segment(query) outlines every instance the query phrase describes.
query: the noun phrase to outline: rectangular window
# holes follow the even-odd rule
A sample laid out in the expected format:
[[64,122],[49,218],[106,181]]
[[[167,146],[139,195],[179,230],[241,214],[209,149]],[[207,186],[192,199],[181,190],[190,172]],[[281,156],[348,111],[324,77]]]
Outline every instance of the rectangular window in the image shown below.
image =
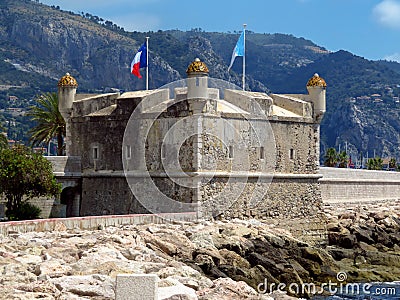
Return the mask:
[[229,158],[233,158],[234,152],[233,147],[231,144],[228,148],[228,152],[229,150],[228,154]]
[[99,159],[99,148],[96,146],[94,146],[93,149],[93,159]]
[[260,159],[263,160],[265,159],[265,151],[263,146],[261,146],[260,149]]
[[164,159],[165,159],[166,155],[166,146],[163,142],[161,149],[161,158]]
[[126,159],[131,159],[131,147],[130,145],[126,145],[125,152],[126,150]]
[[294,149],[290,149],[289,154],[290,159],[294,159],[295,157],[295,150]]

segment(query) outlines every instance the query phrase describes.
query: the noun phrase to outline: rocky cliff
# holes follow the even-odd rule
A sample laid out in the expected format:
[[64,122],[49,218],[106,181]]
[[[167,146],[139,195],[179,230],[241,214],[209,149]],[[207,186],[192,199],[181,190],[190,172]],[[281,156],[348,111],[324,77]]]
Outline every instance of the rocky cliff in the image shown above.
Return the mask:
[[[20,67],[23,71],[36,73],[56,80],[67,71],[77,77],[82,89],[100,89],[106,87],[113,87],[133,90],[143,88],[143,81],[133,81],[129,70],[131,61],[141,42],[125,36],[117,34],[110,30],[78,15],[71,14],[43,5],[29,1],[3,1],[0,12],[0,42],[2,57],[12,64]],[[157,55],[150,55],[150,63],[152,67],[153,80],[158,83],[162,81],[167,82],[179,79],[180,75]]]

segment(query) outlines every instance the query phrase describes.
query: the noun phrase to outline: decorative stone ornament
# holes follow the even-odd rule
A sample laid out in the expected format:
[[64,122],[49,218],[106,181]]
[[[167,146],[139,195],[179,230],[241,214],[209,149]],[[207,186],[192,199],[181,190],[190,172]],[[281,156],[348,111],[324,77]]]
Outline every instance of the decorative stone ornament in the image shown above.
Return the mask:
[[67,73],[59,80],[58,85],[58,87],[77,87],[78,85],[78,84],[75,78],[73,77],[68,73]]
[[327,85],[324,79],[319,76],[319,74],[315,73],[313,77],[309,79],[309,81],[307,83],[307,87],[321,87],[326,88]]
[[196,58],[188,67],[186,72],[188,76],[193,75],[191,74],[196,75],[201,74],[208,75],[209,71],[207,65],[198,58]]

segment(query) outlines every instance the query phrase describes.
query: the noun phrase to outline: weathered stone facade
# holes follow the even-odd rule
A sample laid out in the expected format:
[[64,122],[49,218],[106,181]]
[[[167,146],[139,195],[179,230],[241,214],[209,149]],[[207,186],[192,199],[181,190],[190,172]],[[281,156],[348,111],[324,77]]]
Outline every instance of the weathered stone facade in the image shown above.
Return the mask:
[[59,85],[59,97],[63,115],[67,122],[67,155],[81,157],[82,183],[80,214],[85,215],[178,212],[196,212],[199,217],[271,217],[300,217],[317,214],[321,204],[321,194],[318,182],[319,176],[319,123],[325,110],[325,88],[323,79],[316,76],[308,84],[310,95],[272,95],[218,87],[218,83],[208,77],[208,69],[202,62],[196,61],[188,69],[188,79],[181,84],[176,84],[154,91],[143,91],[98,95],[75,95],[76,83],[63,86],[62,79]]

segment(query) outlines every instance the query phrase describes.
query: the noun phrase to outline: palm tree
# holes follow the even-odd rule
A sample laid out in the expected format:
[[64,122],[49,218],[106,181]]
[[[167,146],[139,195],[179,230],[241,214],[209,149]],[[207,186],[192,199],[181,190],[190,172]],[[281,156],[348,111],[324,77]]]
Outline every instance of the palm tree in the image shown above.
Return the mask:
[[375,164],[376,170],[382,170],[383,166],[383,159],[380,157],[379,156],[375,157],[376,164],[375,162]]
[[335,148],[328,148],[326,153],[325,158],[324,165],[328,167],[335,167],[338,161],[338,158],[337,153]]
[[349,158],[346,152],[345,151],[341,151],[343,152],[340,152],[338,156],[339,168],[346,168],[348,167],[349,159]]
[[38,145],[43,142],[48,144],[52,138],[57,137],[57,155],[59,156],[63,155],[63,151],[64,137],[66,133],[66,128],[65,121],[59,111],[58,106],[58,97],[56,93],[45,93],[37,97],[37,106],[31,106],[27,115],[31,117],[32,120],[37,122],[37,125],[30,130],[31,137],[30,140],[33,145]]
[[377,157],[371,158],[367,161],[367,168],[370,170],[382,170],[383,164],[383,160],[378,155]]
[[389,168],[391,169],[395,169],[397,165],[396,158],[391,158],[389,161]]

